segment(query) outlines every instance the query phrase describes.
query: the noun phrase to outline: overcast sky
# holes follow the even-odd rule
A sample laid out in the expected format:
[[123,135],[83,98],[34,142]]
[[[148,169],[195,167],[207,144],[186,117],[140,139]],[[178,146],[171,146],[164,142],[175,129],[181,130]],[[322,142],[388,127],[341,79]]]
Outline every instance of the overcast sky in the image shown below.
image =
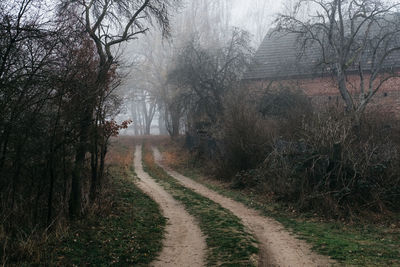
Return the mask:
[[238,27],[243,28],[255,35],[255,39],[260,39],[255,42],[260,42],[264,36],[263,36],[270,27],[275,17],[279,12],[283,12],[286,8],[293,0],[231,0],[235,2],[234,3],[232,13],[232,21],[233,25]]
[[231,0],[234,2],[233,13],[236,18],[237,16],[237,23],[240,24],[245,25],[248,21],[249,19],[248,14],[256,8],[260,3],[265,2],[266,6],[265,15],[269,16],[273,16],[274,15],[278,12],[282,10],[284,0]]

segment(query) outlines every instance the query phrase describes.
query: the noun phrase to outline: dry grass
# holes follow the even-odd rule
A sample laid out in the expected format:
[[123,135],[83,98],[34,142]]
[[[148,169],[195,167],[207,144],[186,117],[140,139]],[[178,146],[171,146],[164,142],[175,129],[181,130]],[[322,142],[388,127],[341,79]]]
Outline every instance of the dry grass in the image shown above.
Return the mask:
[[179,149],[177,145],[174,145],[176,143],[170,143],[164,142],[163,146],[165,147],[168,146],[168,150],[163,149],[163,158],[167,165],[171,166],[172,167],[185,166],[189,166],[191,161],[191,157],[189,152],[188,151],[183,149]]
[[106,164],[109,165],[118,165],[123,166],[127,168],[131,166],[133,161],[134,152],[135,146],[135,139],[131,137],[119,137],[121,138],[116,138],[111,141],[111,148],[107,154],[106,157]]

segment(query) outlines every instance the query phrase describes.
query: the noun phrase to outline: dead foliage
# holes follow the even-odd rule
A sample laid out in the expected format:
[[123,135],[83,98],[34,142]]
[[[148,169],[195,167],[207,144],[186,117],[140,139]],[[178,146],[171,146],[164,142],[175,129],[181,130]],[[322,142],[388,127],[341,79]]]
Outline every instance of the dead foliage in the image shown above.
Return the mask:
[[[329,217],[356,217],[366,211],[378,213],[385,213],[391,211],[399,211],[400,195],[400,171],[399,144],[394,137],[398,128],[388,128],[384,123],[364,118],[356,124],[352,117],[332,111],[322,113],[316,114],[301,121],[300,128],[284,129],[285,132],[292,131],[291,138],[284,139],[280,136],[275,138],[270,152],[266,154],[264,161],[255,169],[240,173],[235,177],[235,182],[245,186],[261,186],[264,191],[273,195],[278,200],[296,204],[302,210],[315,210]],[[396,125],[395,121],[390,125]]]

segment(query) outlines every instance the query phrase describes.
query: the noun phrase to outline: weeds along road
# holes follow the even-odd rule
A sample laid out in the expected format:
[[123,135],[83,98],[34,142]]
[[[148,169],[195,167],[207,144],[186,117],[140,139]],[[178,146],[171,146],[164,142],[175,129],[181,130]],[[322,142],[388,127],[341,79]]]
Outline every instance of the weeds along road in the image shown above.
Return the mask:
[[166,267],[187,266],[196,267],[205,265],[204,262],[206,249],[206,245],[204,237],[194,218],[184,209],[184,207],[169,194],[159,185],[143,170],[142,163],[142,151],[141,146],[136,146],[134,162],[135,172],[140,180],[137,183],[140,189],[153,198],[159,204],[163,214],[168,220],[166,228],[166,234],[163,243],[163,248],[157,260],[150,265],[153,266]]
[[166,170],[169,175],[173,177],[186,187],[192,189],[197,193],[210,199],[227,209],[242,220],[243,224],[253,232],[259,243],[260,254],[259,257],[260,261],[258,266],[331,266],[335,262],[325,256],[319,255],[312,251],[310,245],[304,241],[297,239],[284,229],[282,225],[273,219],[262,216],[256,211],[248,208],[244,205],[221,195],[194,181],[172,170],[163,164],[161,154],[157,148],[153,147],[154,156],[157,163]]

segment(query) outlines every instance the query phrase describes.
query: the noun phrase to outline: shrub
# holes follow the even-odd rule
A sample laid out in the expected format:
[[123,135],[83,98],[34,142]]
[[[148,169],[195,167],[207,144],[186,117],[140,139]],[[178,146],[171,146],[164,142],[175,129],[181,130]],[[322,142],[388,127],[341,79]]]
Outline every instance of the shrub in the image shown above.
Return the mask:
[[[376,112],[366,113],[356,120],[352,116],[334,108],[314,113],[309,99],[298,91],[285,88],[266,92],[263,97],[251,95],[250,91],[242,88],[231,92],[224,100],[224,108],[218,124],[211,134],[217,145],[217,156],[213,158],[208,157],[203,165],[214,170],[214,175],[231,181],[234,188],[251,188],[285,202],[297,205],[300,209],[317,211],[330,217],[351,217],[365,211],[382,213],[388,211],[398,211],[400,206],[400,158],[399,122]],[[209,162],[213,163],[213,168],[208,167]]]
[[266,185],[278,198],[297,203],[303,209],[319,210],[327,215],[346,216],[365,210],[375,211],[396,210],[398,206],[400,194],[399,160],[399,147],[391,139],[389,134],[377,130],[366,135],[364,126],[355,127],[351,117],[334,113],[326,113],[313,116],[310,120],[302,121],[301,128],[297,134],[297,139],[285,142],[275,142],[273,150],[264,161],[262,165]]
[[287,137],[292,136],[301,125],[302,120],[312,115],[313,111],[313,107],[309,98],[298,88],[291,88],[283,85],[279,85],[276,87],[267,89],[262,96],[258,104],[258,111],[266,118],[275,122],[275,126],[279,133],[279,135]]
[[292,134],[299,123],[303,118],[311,113],[312,109],[308,98],[297,90],[292,90],[285,87],[281,87],[276,90],[268,90],[262,94],[253,95],[251,89],[241,87],[233,91],[225,98],[224,107],[224,112],[220,119],[218,130],[213,133],[218,141],[221,154],[216,163],[218,175],[224,177],[231,179],[233,178],[236,186],[243,187],[258,183],[250,180],[257,175],[250,175],[246,174],[246,170],[256,169],[263,161],[266,155],[272,151],[273,140],[280,136],[287,136]]
[[224,112],[220,119],[219,124],[214,130],[213,135],[218,144],[219,157],[217,157],[215,166],[219,176],[231,179],[239,171],[252,169],[257,167],[263,160],[266,152],[270,150],[270,144],[276,133],[274,132],[276,128],[273,121],[265,119],[257,109],[254,100],[246,90],[236,90],[226,97],[224,104]]

